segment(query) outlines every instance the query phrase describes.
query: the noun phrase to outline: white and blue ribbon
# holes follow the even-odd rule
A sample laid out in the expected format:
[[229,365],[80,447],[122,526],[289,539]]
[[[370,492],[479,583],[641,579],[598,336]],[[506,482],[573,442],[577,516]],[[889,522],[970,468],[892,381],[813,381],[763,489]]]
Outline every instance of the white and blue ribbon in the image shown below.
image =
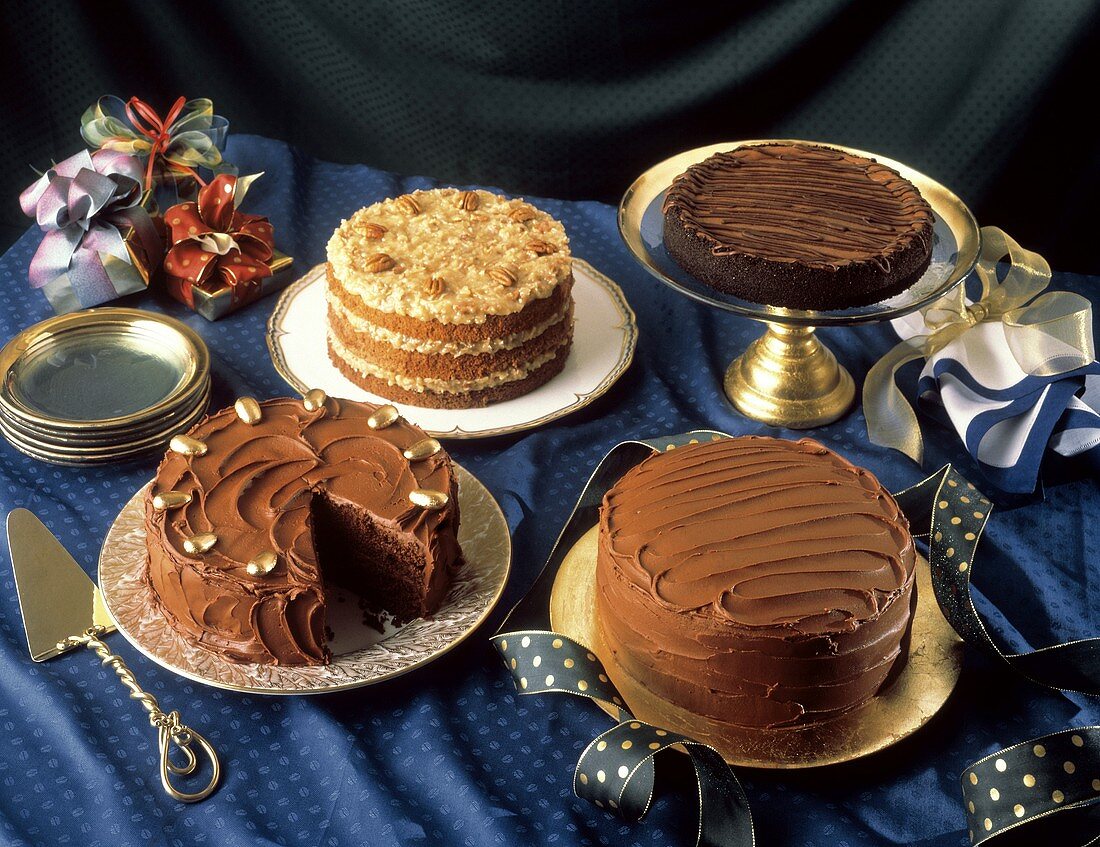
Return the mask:
[[1043,257],[1025,250],[1000,230],[989,226],[982,229],[982,258],[976,270],[983,289],[977,301],[968,299],[962,286],[919,312],[892,321],[903,341],[873,367],[864,386],[864,407],[871,441],[900,450],[920,463],[924,448],[916,415],[895,384],[897,371],[909,361],[925,360],[916,390],[923,406],[953,428],[990,482],[1006,492],[1023,493],[1034,491],[1047,451],[1100,465],[1100,369],[1093,346],[1091,304],[1079,295],[1063,291],[1045,292],[1051,272]]

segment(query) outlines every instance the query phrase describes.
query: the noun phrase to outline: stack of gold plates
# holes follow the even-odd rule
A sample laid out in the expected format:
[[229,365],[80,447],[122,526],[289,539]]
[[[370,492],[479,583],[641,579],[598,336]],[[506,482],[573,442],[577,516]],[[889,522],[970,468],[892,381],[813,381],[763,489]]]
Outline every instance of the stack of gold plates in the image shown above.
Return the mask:
[[36,459],[63,465],[91,465],[133,460],[162,450],[173,435],[189,428],[205,414],[210,395],[209,352],[200,337],[183,323],[159,314],[128,308],[102,308],[53,317],[21,332],[0,350],[0,431],[15,448]]

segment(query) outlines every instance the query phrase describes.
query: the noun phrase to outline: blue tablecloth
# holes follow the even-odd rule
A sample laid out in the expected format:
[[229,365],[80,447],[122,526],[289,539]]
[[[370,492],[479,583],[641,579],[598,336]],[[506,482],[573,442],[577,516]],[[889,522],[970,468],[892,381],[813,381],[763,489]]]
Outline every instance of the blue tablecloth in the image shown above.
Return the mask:
[[[224,757],[225,783],[213,797],[192,807],[171,802],[157,783],[155,737],[138,705],[127,699],[112,673],[84,652],[37,666],[28,658],[9,560],[0,563],[0,842],[15,845],[281,844],[292,845],[693,844],[695,800],[692,787],[657,802],[642,825],[627,826],[571,794],[572,767],[584,746],[611,723],[594,705],[566,695],[519,697],[487,640],[503,614],[528,589],[595,462],[617,441],[708,427],[736,434],[776,432],[733,413],[720,388],[723,368],[760,330],[756,324],[702,307],[654,281],[629,257],[616,232],[614,210],[604,204],[531,199],[564,222],[576,253],[619,282],[637,314],[641,340],[633,367],[607,396],[578,414],[525,435],[449,445],[455,457],[484,481],[505,510],[516,543],[513,575],[501,605],[482,632],[433,665],[386,684],[342,694],[288,698],[249,696],[191,684],[146,660],[117,635],[110,641],[150,690],[211,740]],[[1072,725],[1100,723],[1100,704],[1087,697],[1043,690],[971,655],[957,691],[941,714],[916,736],[873,758],[819,772],[742,772],[762,847],[968,844],[957,779],[965,764],[1012,742]],[[1100,620],[1100,495],[1092,481],[1049,487],[1045,502],[994,513],[974,572],[978,608],[1006,648],[1019,650],[1096,634]],[[237,135],[226,154],[244,173],[267,172],[249,194],[248,208],[271,216],[279,245],[305,269],[324,259],[325,242],[342,217],[375,200],[434,183],[424,178],[400,178],[365,167],[324,164],[272,140]],[[129,496],[150,478],[155,462],[111,469],[63,469],[29,460],[0,441],[0,506],[35,511],[93,575],[105,530]],[[246,393],[262,398],[289,393],[270,363],[263,336],[273,297],[213,324],[160,295],[136,295],[119,302],[173,314],[202,334],[212,351],[215,409]],[[902,456],[869,445],[859,411],[811,434],[899,489],[927,475]],[[50,314],[44,299],[26,287],[26,271],[38,231],[27,233],[0,261],[2,339]],[[821,332],[858,381],[894,340],[886,326]],[[926,422],[929,470],[951,461],[981,483],[954,433]],[[1096,280],[1056,273],[1053,286],[1089,293]]]

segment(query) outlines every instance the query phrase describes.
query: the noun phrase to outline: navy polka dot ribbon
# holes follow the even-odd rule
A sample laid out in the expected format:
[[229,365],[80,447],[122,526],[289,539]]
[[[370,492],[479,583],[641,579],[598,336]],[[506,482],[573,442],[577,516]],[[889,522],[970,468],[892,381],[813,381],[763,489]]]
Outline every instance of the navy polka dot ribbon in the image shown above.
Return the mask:
[[1055,817],[1058,813],[1080,810],[1100,800],[1100,727],[1082,727],[1049,735],[1011,746],[976,762],[964,771],[960,780],[967,813],[969,834],[973,844],[977,845],[1001,835],[1018,835],[1022,844],[1081,845],[1081,838],[1091,838],[1086,845],[1100,845],[1096,817],[1090,821],[1062,820],[1066,815]]
[[[655,451],[727,435],[706,431],[650,441],[621,442],[596,467],[535,585],[508,616],[492,640],[510,669],[520,693],[564,692],[599,700],[618,707],[620,722],[594,740],[582,754],[573,780],[576,794],[629,821],[639,821],[652,802],[655,789],[655,756],[674,745],[688,753],[698,780],[700,803],[698,844],[750,847],[755,843],[748,801],[731,769],[712,747],[633,718],[594,653],[573,640],[548,630],[550,591],[563,557],[596,521],[603,495],[628,469]],[[1069,847],[1100,847],[1096,818],[1059,814],[1085,809],[1100,800],[1100,727],[1081,727],[1006,748],[970,766],[963,774],[962,787],[973,845],[1004,835],[1004,844],[1048,844]],[[926,539],[934,594],[946,619],[966,643],[1038,684],[1100,696],[1100,639],[1085,639],[1021,654],[1004,653],[993,641],[975,609],[969,590],[976,549],[993,505],[983,494],[949,465],[923,481],[895,495],[916,537]]]
[[519,691],[524,694],[564,692],[599,700],[618,708],[620,722],[593,740],[580,756],[574,776],[574,791],[578,796],[632,823],[642,819],[654,799],[656,778],[655,757],[676,744],[688,754],[694,769],[700,798],[698,844],[707,847],[751,847],[755,843],[748,801],[731,768],[714,749],[687,737],[634,719],[594,653],[570,638],[550,631],[520,630],[494,636],[492,641],[509,667]]
[[[1095,818],[1082,824],[1072,815],[1054,820],[1059,814],[1100,802],[1100,727],[1081,727],[1009,747],[968,767],[961,779],[971,841],[976,845],[1002,835],[1029,844],[1079,845],[1083,836],[1089,845],[1100,845]],[[1100,639],[1093,638],[1056,645],[1024,654],[1007,654],[995,644],[977,613],[970,592],[976,550],[993,504],[949,465],[921,483],[895,495],[915,534],[928,540],[931,575],[937,601],[947,620],[967,644],[1042,686],[1100,696]]]
[[634,719],[594,652],[565,636],[547,630],[550,591],[562,558],[595,522],[604,493],[631,467],[653,452],[729,436],[711,431],[697,431],[674,437],[621,443],[611,450],[598,465],[557,541],[542,574],[522,601],[511,611],[492,641],[511,672],[521,694],[562,692],[599,700],[618,708],[620,723],[593,740],[581,755],[574,776],[575,794],[632,823],[642,818],[654,799],[657,776],[656,756],[674,745],[688,754],[696,776],[699,796],[699,817],[696,843],[702,847],[754,847],[754,832],[747,798],[731,768],[713,748],[672,732]]

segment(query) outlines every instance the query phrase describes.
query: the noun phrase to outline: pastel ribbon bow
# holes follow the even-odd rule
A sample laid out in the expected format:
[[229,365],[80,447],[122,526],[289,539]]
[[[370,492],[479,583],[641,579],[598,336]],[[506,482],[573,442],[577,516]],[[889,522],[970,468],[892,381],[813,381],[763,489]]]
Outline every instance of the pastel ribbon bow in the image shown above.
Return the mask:
[[[1093,366],[1095,356],[1092,334],[1091,303],[1081,295],[1062,291],[1042,293],[1050,283],[1050,267],[1042,256],[1024,249],[997,227],[982,227],[982,252],[976,270],[982,286],[978,301],[968,302],[963,283],[922,311],[916,335],[902,341],[872,367],[864,383],[863,400],[869,438],[873,443],[899,450],[920,463],[923,457],[923,443],[915,412],[896,385],[896,374],[903,365],[918,359],[931,359],[952,344],[951,352],[958,357],[956,372],[975,390],[988,387],[987,396],[1005,392],[1001,386],[985,386],[977,369],[983,356],[998,356],[1003,348],[1014,361],[1009,371],[1018,376],[1017,385],[1025,386],[1026,377],[1043,377],[1045,383]],[[979,449],[968,439],[967,448],[977,455]],[[979,355],[967,354],[968,349],[983,351]],[[973,333],[974,345],[966,345]],[[987,337],[986,328],[996,331]]]
[[194,307],[193,288],[197,286],[206,289],[229,286],[234,304],[251,296],[263,279],[273,274],[268,264],[273,254],[273,228],[266,217],[245,214],[236,210],[249,186],[260,174],[240,178],[224,174],[216,177],[199,192],[197,202],[187,202],[171,207],[164,216],[169,232],[170,247],[164,261],[164,267],[170,281],[177,287],[189,306]]
[[85,111],[81,119],[81,134],[87,144],[93,148],[119,151],[147,159],[145,171],[145,188],[152,189],[159,173],[165,176],[188,176],[203,184],[195,169],[202,167],[218,172],[223,166],[221,151],[228,131],[228,122],[224,117],[214,114],[212,101],[202,98],[187,100],[180,96],[163,119],[146,103],[134,96],[125,102],[115,96],[104,96]]
[[[51,168],[20,194],[20,205],[25,214],[34,218],[45,234],[30,263],[29,280],[32,288],[41,289],[67,272],[80,304],[86,306],[112,299],[122,293],[117,291],[104,266],[103,255],[133,265],[132,246],[142,250],[141,263],[158,256],[163,248],[148,211],[142,206],[142,170],[140,162],[132,156],[110,151],[81,151]],[[124,233],[133,228],[136,244],[130,246]]]

